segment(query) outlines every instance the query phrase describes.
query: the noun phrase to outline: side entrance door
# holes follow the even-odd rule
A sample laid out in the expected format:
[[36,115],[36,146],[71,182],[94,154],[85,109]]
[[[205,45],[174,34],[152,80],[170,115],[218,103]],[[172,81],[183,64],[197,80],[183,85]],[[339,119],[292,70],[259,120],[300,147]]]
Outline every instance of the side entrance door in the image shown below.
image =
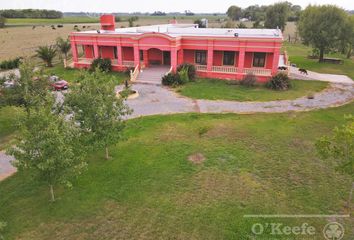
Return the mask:
[[163,51],[163,65],[171,65],[171,56],[170,51]]

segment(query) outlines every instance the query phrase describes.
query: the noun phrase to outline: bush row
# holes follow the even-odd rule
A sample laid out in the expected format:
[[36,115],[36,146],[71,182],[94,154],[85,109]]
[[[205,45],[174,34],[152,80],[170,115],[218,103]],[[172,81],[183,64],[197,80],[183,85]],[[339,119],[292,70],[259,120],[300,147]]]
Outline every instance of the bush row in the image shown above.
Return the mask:
[[93,70],[93,71],[97,68],[104,72],[110,72],[112,69],[112,64],[111,59],[105,58],[106,59],[98,58],[96,59],[94,59],[91,64],[91,70]]
[[196,74],[196,70],[194,65],[193,64],[185,63],[180,65],[177,68],[177,72],[175,73],[169,73],[166,75],[162,77],[162,84],[168,86],[176,86],[184,84],[190,81],[194,81]]
[[7,60],[0,62],[0,69],[6,70],[11,69],[18,68],[21,60],[21,58],[14,58],[16,59]]

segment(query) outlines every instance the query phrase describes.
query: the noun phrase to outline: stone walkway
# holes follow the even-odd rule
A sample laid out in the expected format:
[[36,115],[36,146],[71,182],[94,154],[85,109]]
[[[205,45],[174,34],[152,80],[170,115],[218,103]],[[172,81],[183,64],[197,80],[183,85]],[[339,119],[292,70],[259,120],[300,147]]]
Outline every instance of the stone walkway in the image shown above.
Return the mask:
[[296,67],[290,67],[290,77],[293,79],[310,80],[314,80],[330,82],[335,83],[345,83],[352,84],[354,83],[352,79],[345,75],[331,74],[324,74],[311,71],[307,70],[308,74],[309,75],[303,74],[301,74]]
[[11,161],[12,161],[15,159],[11,156],[9,156],[4,153],[5,152],[0,152],[0,181],[11,175],[16,172],[16,168],[11,165]]

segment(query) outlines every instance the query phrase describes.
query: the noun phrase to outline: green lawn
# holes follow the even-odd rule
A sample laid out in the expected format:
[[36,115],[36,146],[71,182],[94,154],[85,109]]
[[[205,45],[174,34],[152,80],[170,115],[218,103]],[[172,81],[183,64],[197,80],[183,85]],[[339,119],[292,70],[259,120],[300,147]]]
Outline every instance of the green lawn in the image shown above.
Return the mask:
[[[203,114],[192,114],[146,117],[128,121],[125,141],[111,147],[112,160],[104,160],[104,150],[98,149],[89,156],[89,170],[75,181],[73,190],[57,188],[58,201],[54,204],[49,203],[48,187],[33,180],[25,173],[18,173],[0,183],[0,221],[6,221],[8,225],[4,232],[5,239],[140,239],[261,239],[250,234],[253,223],[281,223],[292,226],[298,226],[305,222],[316,228],[316,235],[310,239],[323,239],[322,230],[328,219],[322,218],[300,219],[256,219],[244,218],[243,214],[345,214],[345,204],[351,184],[350,178],[335,171],[335,161],[318,159],[313,143],[318,137],[330,133],[333,127],[343,123],[343,115],[353,112],[354,103],[339,108],[301,113],[243,115],[229,114],[221,115]],[[353,233],[353,219],[336,219],[345,225],[347,240]],[[201,152],[206,158],[202,164],[194,164],[187,160],[189,155]],[[294,236],[267,236],[273,239],[294,239]],[[305,239],[300,235],[297,239]]]
[[[48,75],[55,75],[60,77],[60,78],[65,80],[71,83],[77,82],[80,79],[80,75],[83,71],[87,71],[85,70],[73,69],[69,68],[65,69],[62,64],[63,63],[58,63],[60,64],[56,64],[54,67],[48,68],[49,67],[44,68],[44,73]],[[106,74],[112,76],[117,84],[120,84],[126,79],[130,77],[126,74],[121,72],[111,72]]]
[[340,58],[344,60],[344,64],[318,63],[318,60],[312,59],[308,59],[307,57],[311,52],[311,48],[301,44],[291,44],[287,42],[284,42],[284,49],[286,49],[289,55],[289,59],[291,63],[296,63],[298,67],[322,73],[337,74],[342,74],[347,75],[353,79],[354,79],[354,61],[353,56],[351,59],[347,59],[345,56],[338,53],[326,54],[325,57],[331,57]]
[[14,124],[16,120],[22,113],[22,112],[20,108],[12,107],[3,107],[1,108],[0,109],[0,150],[4,150],[3,149],[10,144],[15,132],[16,128],[15,124]]
[[310,93],[321,91],[329,85],[325,82],[313,81],[292,80],[292,88],[287,91],[277,91],[268,89],[264,86],[247,87],[235,84],[230,82],[217,79],[198,79],[194,82],[190,82],[176,90],[180,93],[185,96],[197,99],[224,100],[245,101],[266,101],[290,99],[294,99],[299,97],[306,96]]

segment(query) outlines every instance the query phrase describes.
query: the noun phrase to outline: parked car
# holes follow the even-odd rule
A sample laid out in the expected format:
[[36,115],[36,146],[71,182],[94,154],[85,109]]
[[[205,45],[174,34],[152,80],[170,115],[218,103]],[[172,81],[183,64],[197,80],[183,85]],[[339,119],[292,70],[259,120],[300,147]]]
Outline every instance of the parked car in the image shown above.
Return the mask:
[[68,89],[68,82],[64,80],[62,80],[52,83],[52,88],[53,86],[54,90],[58,91],[59,90],[64,90]]

